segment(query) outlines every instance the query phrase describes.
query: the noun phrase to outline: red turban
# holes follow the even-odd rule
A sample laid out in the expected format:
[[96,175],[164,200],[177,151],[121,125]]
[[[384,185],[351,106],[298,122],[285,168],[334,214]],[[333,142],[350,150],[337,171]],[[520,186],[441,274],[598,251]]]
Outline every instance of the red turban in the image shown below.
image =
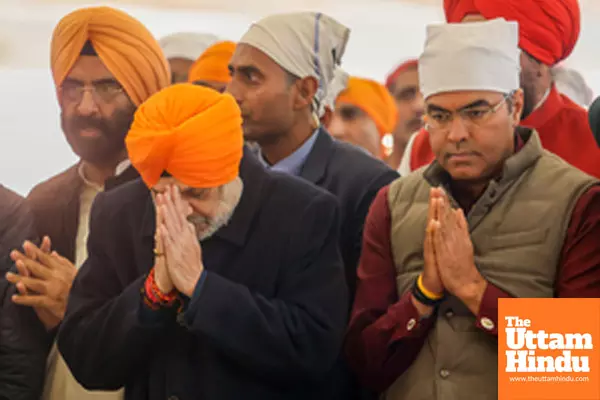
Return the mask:
[[184,184],[196,188],[207,188],[218,187],[237,178],[243,151],[243,136],[241,112],[233,97],[205,87],[185,83],[171,86],[154,95],[139,107],[135,114],[134,121],[126,138],[126,144],[131,163],[137,170],[148,187],[153,187],[165,171]]
[[399,75],[409,69],[418,67],[418,59],[411,59],[404,62],[397,66],[386,78],[386,86],[389,90],[395,82]]
[[520,38],[519,47],[544,64],[551,66],[568,57],[576,45],[580,31],[580,9],[577,0],[444,0],[444,8],[447,21],[451,23],[461,22],[467,14],[479,14],[487,19],[502,18],[519,23]]

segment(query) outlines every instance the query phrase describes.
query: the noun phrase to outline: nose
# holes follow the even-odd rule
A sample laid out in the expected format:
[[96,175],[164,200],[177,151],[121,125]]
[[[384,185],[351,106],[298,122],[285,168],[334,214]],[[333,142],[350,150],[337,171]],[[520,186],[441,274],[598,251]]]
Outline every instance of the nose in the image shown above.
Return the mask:
[[241,105],[242,101],[242,94],[240,89],[240,85],[236,84],[234,76],[232,78],[225,88],[225,92],[230,94],[236,101],[238,105]]
[[346,137],[344,123],[342,122],[340,117],[334,114],[329,125],[328,130],[331,135],[336,138],[342,140]]
[[83,91],[81,99],[77,107],[79,114],[83,116],[89,116],[94,114],[99,111],[98,106],[94,98],[93,94],[91,90],[87,90]]
[[414,100],[412,104],[412,107],[414,111],[418,116],[422,116],[424,113],[425,104],[424,99],[420,91],[419,91],[416,95]]
[[455,143],[459,143],[464,141],[468,138],[469,132],[467,127],[463,119],[459,116],[455,114],[453,119],[450,125],[447,136],[448,141]]

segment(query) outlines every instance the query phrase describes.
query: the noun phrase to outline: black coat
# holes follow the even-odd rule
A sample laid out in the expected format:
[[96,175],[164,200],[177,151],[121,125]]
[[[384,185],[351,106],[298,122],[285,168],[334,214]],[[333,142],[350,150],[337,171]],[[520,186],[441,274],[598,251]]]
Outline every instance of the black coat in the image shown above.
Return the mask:
[[20,249],[25,240],[36,241],[34,222],[33,217],[23,198],[5,188],[0,185],[0,400],[39,400],[43,385],[47,355],[50,343],[43,326],[37,317],[32,308],[15,305],[10,298],[16,293],[16,288],[4,278],[7,271],[13,269],[13,263],[10,259],[9,255],[12,250],[16,248]]
[[356,287],[356,273],[361,252],[362,244],[363,228],[370,206],[379,190],[392,182],[399,177],[398,173],[381,161],[374,158],[362,150],[352,145],[333,139],[325,130],[321,129],[311,151],[306,160],[300,174],[301,177],[333,194],[338,200],[340,206],[341,226],[340,247],[345,268],[346,276],[351,298],[353,300]]
[[59,348],[77,380],[86,388],[112,390],[125,385],[127,400],[163,400],[167,398],[219,400],[327,399],[330,386],[329,375],[340,349],[345,329],[348,299],[338,247],[339,213],[335,197],[296,178],[268,172],[246,151],[240,171],[245,190],[230,223],[201,244],[206,276],[199,298],[184,313],[188,328],[178,323],[173,312],[164,312],[159,323],[151,324],[143,319],[140,290],[153,262],[154,209],[149,192],[139,179],[97,197],[92,212],[88,245],[89,257],[79,272],[72,289],[66,315],[59,333]]

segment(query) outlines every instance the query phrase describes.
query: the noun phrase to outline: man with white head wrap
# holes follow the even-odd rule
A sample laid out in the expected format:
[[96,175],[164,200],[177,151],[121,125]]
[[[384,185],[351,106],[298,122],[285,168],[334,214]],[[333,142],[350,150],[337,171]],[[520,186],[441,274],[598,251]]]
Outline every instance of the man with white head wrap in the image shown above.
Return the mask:
[[230,63],[232,78],[227,90],[237,101],[242,111],[244,134],[246,139],[257,143],[260,147],[258,158],[267,168],[301,177],[329,191],[338,197],[342,207],[343,224],[341,250],[345,263],[349,287],[352,293],[355,286],[356,270],[361,247],[362,227],[371,202],[378,191],[396,178],[397,173],[357,148],[334,140],[319,123],[336,69],[340,63],[351,31],[334,19],[324,14],[311,12],[300,12],[268,16],[252,25],[239,42]]
[[334,77],[329,86],[326,97],[323,102],[324,106],[321,113],[320,118],[321,123],[327,130],[331,121],[332,115],[335,110],[335,106],[336,100],[340,93],[347,88],[349,78],[349,74],[341,68],[337,67],[334,72]]
[[498,395],[498,309],[498,299],[504,297],[598,297],[600,284],[600,248],[596,245],[600,231],[600,183],[541,147],[538,132],[518,126],[524,106],[523,91],[519,87],[518,23],[495,19],[484,23],[429,25],[424,51],[419,61],[420,85],[425,101],[426,126],[436,158],[431,165],[407,175],[379,193],[367,218],[357,293],[346,343],[346,350],[354,368],[371,387],[385,394],[385,399],[495,399]]
[[[301,12],[269,16],[252,25],[239,41],[230,63],[232,78],[227,90],[237,100],[242,112],[245,139],[257,143],[259,147],[257,157],[266,168],[301,177],[335,195],[341,207],[341,226],[340,249],[344,262],[349,292],[353,298],[356,278],[356,270],[361,251],[363,225],[371,203],[379,190],[397,178],[398,174],[383,163],[353,146],[333,139],[319,121],[335,71],[344,53],[350,30],[334,19],[321,13]],[[351,399],[358,395],[358,389],[351,389],[350,381],[340,367],[340,374],[331,381],[333,392],[328,399]]]
[[569,98],[580,106],[587,109],[591,104],[593,100],[593,91],[588,85],[583,76],[576,70],[563,65],[559,65],[552,68],[551,72],[554,83],[558,91]]
[[187,82],[188,72],[191,66],[206,49],[215,43],[221,40],[215,35],[206,33],[184,32],[179,32],[163,37],[159,42],[165,56],[169,62],[172,75],[172,83],[178,83]]

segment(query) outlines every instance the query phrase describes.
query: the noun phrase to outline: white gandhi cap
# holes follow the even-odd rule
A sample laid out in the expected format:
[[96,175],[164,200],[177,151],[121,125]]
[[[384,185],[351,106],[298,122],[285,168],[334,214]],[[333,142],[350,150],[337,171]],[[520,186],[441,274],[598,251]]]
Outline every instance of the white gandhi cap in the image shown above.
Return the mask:
[[490,21],[453,24],[444,24],[428,25],[427,30],[425,48],[419,59],[419,72],[420,88],[425,99],[440,93],[460,91],[493,91],[503,93],[508,93],[519,88],[520,56],[518,26],[517,22],[508,22],[503,19],[495,19]]

